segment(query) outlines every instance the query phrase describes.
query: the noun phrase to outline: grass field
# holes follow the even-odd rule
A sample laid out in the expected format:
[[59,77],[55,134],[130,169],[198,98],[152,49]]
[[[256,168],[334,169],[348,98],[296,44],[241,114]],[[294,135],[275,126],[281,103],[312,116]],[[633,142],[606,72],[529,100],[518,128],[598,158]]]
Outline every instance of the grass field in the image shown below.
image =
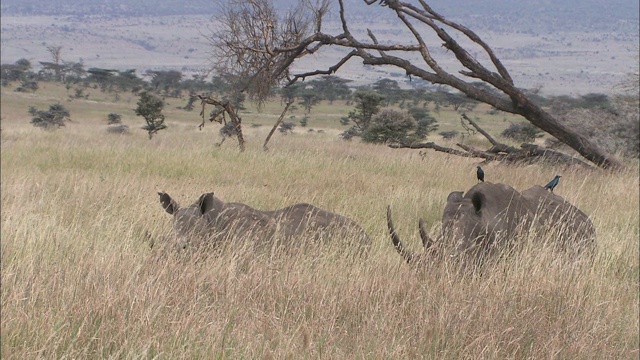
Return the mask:
[[[488,182],[503,182],[520,190],[549,181],[557,172],[563,176],[556,192],[589,214],[596,228],[598,252],[593,261],[568,262],[558,253],[529,244],[523,250],[490,266],[481,274],[459,274],[448,264],[435,264],[416,270],[403,263],[388,239],[384,209],[391,204],[399,233],[407,245],[418,252],[417,219],[424,216],[432,236],[437,234],[446,197],[451,191],[468,190],[475,182],[475,160],[434,154],[338,140],[342,127],[330,119],[347,107],[343,104],[315,109],[309,126],[325,133],[309,132],[298,127],[293,135],[275,134],[266,153],[260,146],[279,110],[273,103],[263,115],[253,111],[243,117],[245,124],[260,123],[264,126],[246,128],[247,150],[241,154],[231,139],[217,148],[219,125],[209,124],[199,132],[197,110],[190,113],[174,108],[187,102],[171,102],[166,111],[169,127],[149,141],[133,112],[137,98],[116,102],[97,93],[86,100],[60,101],[70,110],[73,123],[58,131],[44,131],[29,125],[28,105],[43,108],[65,96],[64,90],[45,84],[33,96],[2,90],[1,110],[1,233],[2,298],[1,357],[8,359],[41,358],[230,358],[501,359],[638,359],[638,286],[639,186],[637,163],[629,163],[629,172],[615,173],[538,165],[518,166],[485,165]],[[368,259],[353,261],[336,249],[292,256],[282,253],[226,252],[216,256],[163,256],[149,246],[149,235],[158,244],[171,232],[170,217],[160,206],[156,192],[165,190],[185,206],[210,190],[225,201],[243,202],[259,209],[272,209],[304,201],[356,219],[376,244]],[[132,129],[131,135],[113,135],[106,132],[107,113],[118,112]],[[443,111],[440,126],[453,128],[460,119]],[[501,129],[502,116],[493,119],[479,113],[488,128]]]

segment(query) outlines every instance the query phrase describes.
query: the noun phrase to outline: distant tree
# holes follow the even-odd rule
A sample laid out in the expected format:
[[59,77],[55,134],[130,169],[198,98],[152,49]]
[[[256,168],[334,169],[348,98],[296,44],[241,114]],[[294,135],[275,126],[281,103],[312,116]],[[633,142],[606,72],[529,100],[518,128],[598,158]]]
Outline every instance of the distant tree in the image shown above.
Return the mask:
[[305,89],[299,93],[299,98],[301,99],[300,104],[304,109],[306,114],[310,113],[312,108],[320,101],[320,99],[317,94],[313,89]]
[[589,109],[596,108],[604,110],[613,111],[613,107],[608,95],[600,93],[589,93],[580,97],[579,102],[580,107]]
[[401,89],[398,84],[397,80],[387,79],[387,78],[376,81],[372,86],[373,90],[384,96],[384,102],[385,106],[389,106],[395,104],[401,99],[403,95]]
[[229,80],[222,76],[213,76],[211,80],[211,88],[213,89],[214,93],[220,94],[224,94],[229,92],[231,87],[228,81]]
[[534,140],[543,136],[542,131],[538,128],[529,123],[512,123],[508,128],[504,130],[501,134],[503,137],[512,139],[516,141],[521,142],[528,143]]
[[637,94],[629,96],[619,95],[612,103],[612,109],[592,108],[576,108],[570,109],[556,115],[567,126],[577,128],[580,133],[594,143],[612,153],[618,153],[627,157],[638,158],[640,154],[640,114],[640,108]]
[[180,71],[175,70],[161,71],[157,71],[149,70],[145,73],[152,78],[150,82],[153,89],[157,92],[164,92],[165,94],[169,94],[176,95],[170,91],[172,90],[180,90],[180,83],[182,79],[183,75]]
[[292,102],[296,100],[305,89],[306,85],[302,83],[298,83],[288,86],[284,87],[280,89],[280,95],[282,102]]
[[0,76],[5,83],[14,81],[25,80],[32,77],[29,76],[32,66],[29,60],[23,58],[18,60],[13,64],[1,64],[1,72]]
[[457,92],[455,93],[445,93],[446,95],[445,101],[449,104],[457,111],[459,110],[472,101],[473,100],[469,98],[463,93]]
[[304,116],[303,118],[299,120],[300,126],[302,127],[306,127],[308,123],[309,118],[308,116]]
[[28,113],[32,116],[31,125],[45,129],[56,129],[65,126],[65,122],[70,121],[70,113],[62,104],[51,104],[48,110],[39,110],[33,106],[28,107]]
[[84,69],[84,65],[82,61],[78,62],[64,62],[65,67],[64,70],[64,75],[63,73],[65,83],[70,83],[68,82],[76,83],[80,81],[81,77],[86,74],[86,70]]
[[374,91],[368,90],[358,90],[352,95],[355,106],[355,110],[348,113],[348,119],[355,124],[356,128],[360,131],[366,131],[370,125],[372,117],[379,112],[383,99],[385,97]]
[[15,90],[15,91],[20,92],[35,92],[39,87],[38,82],[34,80],[30,79],[23,79],[21,83]]
[[215,93],[223,94],[222,89],[220,89],[212,82],[206,81],[206,74],[192,74],[191,79],[184,79],[180,81],[179,85],[180,89],[188,91],[190,97],[192,97],[199,93],[200,94],[204,94],[211,95]]
[[409,108],[408,112],[413,118],[416,122],[415,138],[420,140],[425,138],[428,134],[436,130],[439,126],[436,119],[431,115],[429,111],[425,108],[411,107],[413,108]]
[[135,94],[144,89],[146,85],[147,85],[145,81],[136,75],[136,69],[127,69],[129,70],[111,72],[111,70],[109,70],[113,76],[106,75],[106,79],[105,79],[108,83],[112,84],[118,89],[123,92],[130,91]]
[[442,131],[438,133],[443,139],[448,140],[452,139],[459,135],[459,132],[455,130],[449,130],[447,131]]
[[85,97],[84,90],[83,88],[75,88],[73,98],[80,99],[78,98],[83,98]]
[[62,46],[47,46],[47,51],[51,56],[52,62],[41,62],[44,68],[52,71],[55,77],[55,80],[60,81],[62,80],[62,73],[64,68],[64,64],[62,62],[61,56]]
[[198,98],[194,95],[196,94],[190,94],[188,98],[187,103],[183,108],[186,111],[192,111],[195,107],[195,105],[194,104],[197,99]]
[[356,137],[360,135],[360,132],[354,127],[350,127],[350,128],[346,130],[339,135],[343,140],[348,141],[352,140],[355,136]]
[[296,125],[292,122],[287,122],[285,121],[281,123],[278,129],[283,135],[286,135],[290,133],[293,133],[293,129],[295,126]]
[[92,68],[87,69],[88,76],[85,80],[90,83],[94,83],[99,85],[102,91],[109,91],[114,84],[113,79],[115,75],[118,71],[112,69]]
[[319,98],[323,100],[328,100],[331,105],[335,100],[340,99],[345,100],[350,96],[351,92],[347,85],[352,80],[347,80],[336,76],[327,75],[308,82],[311,87],[316,93]]
[[122,118],[120,114],[114,113],[109,113],[107,117],[107,121],[108,125],[107,132],[114,134],[129,134],[129,128],[126,124],[122,124]]
[[373,117],[370,125],[367,130],[362,132],[361,137],[364,142],[385,144],[386,143],[410,143],[418,140],[415,132],[417,128],[417,122],[413,117],[406,113],[391,109],[383,109]]
[[39,73],[41,78],[67,83],[69,81],[75,83],[79,81],[81,77],[85,74],[84,65],[82,61],[78,62],[68,62],[61,59],[62,46],[48,46],[47,50],[51,56],[51,61],[44,61],[38,62],[41,64],[42,68]]
[[243,93],[234,92],[229,96],[224,96],[222,100],[226,101],[228,100],[230,104],[234,106],[234,107],[237,111],[244,110],[247,108],[243,105],[246,100],[246,95]]
[[144,90],[140,95],[137,108],[135,110],[135,115],[144,117],[146,124],[142,128],[147,131],[150,139],[159,131],[167,128],[168,127],[164,124],[165,116],[162,112],[164,105],[164,101],[159,97]]
[[122,122],[122,118],[120,114],[114,113],[109,113],[107,117],[107,124],[110,125],[120,124]]
[[237,137],[238,133],[237,129],[232,122],[225,122],[221,128],[220,128],[219,132],[222,138],[220,142],[216,144],[216,146],[220,146],[224,143],[227,138]]

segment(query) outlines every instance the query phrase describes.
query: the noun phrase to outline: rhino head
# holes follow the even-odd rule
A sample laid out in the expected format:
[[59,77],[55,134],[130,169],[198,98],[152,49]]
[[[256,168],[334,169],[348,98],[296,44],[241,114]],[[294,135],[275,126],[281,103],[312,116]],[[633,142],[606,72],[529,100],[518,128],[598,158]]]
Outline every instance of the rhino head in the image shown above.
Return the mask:
[[458,254],[484,252],[494,247],[503,245],[506,241],[530,226],[534,216],[527,200],[512,187],[502,184],[494,184],[486,182],[474,185],[463,197],[462,192],[453,192],[448,196],[442,219],[441,239],[448,239],[455,243],[455,249]]
[[160,202],[165,211],[173,216],[173,226],[176,237],[176,244],[179,249],[185,249],[190,245],[197,246],[201,245],[202,241],[212,236],[212,223],[215,219],[223,206],[222,202],[214,196],[214,193],[208,193],[201,195],[197,201],[188,207],[183,208],[168,194],[163,192],[159,192]]
[[426,255],[413,254],[404,248],[393,226],[390,207],[387,211],[387,221],[393,244],[397,251],[404,257],[407,262],[425,261],[425,255],[431,256],[434,252],[441,252],[446,248],[451,256],[469,255],[473,258],[481,256],[492,251],[505,243],[511,238],[530,226],[534,217],[528,201],[514,189],[506,185],[484,182],[476,185],[464,194],[460,192],[453,192],[448,195],[442,218],[442,227],[437,243],[429,237],[424,225],[424,221],[420,219],[419,226],[420,234]]

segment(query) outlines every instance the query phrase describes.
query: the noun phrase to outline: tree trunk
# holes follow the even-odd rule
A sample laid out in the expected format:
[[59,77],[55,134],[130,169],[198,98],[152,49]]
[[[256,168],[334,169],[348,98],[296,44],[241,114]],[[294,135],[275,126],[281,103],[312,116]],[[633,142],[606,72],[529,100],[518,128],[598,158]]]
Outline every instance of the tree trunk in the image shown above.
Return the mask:
[[548,133],[567,145],[598,166],[609,169],[621,169],[625,167],[616,159],[607,154],[585,137],[574,130],[569,129],[557,121],[554,117],[531,102],[528,98],[522,94],[518,98],[517,109],[519,113],[534,125]]

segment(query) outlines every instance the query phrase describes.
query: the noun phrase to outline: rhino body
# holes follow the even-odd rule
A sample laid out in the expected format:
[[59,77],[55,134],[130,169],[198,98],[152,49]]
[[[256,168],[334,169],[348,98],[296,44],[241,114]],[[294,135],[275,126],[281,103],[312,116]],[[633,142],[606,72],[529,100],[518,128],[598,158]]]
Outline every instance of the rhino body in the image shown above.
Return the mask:
[[207,246],[215,247],[231,243],[243,244],[247,240],[253,246],[270,247],[276,239],[283,246],[298,246],[307,241],[317,242],[339,237],[345,240],[355,239],[359,250],[366,251],[370,247],[371,241],[362,228],[353,220],[306,203],[300,203],[273,211],[261,211],[241,203],[225,203],[211,193],[202,194],[197,201],[188,207],[182,208],[167,193],[159,193],[162,207],[173,216],[173,224],[179,248]]
[[[595,230],[589,217],[580,210],[559,196],[539,186],[535,186],[521,193],[507,185],[484,182],[473,186],[465,195],[461,192],[453,192],[449,194],[442,218],[442,228],[438,240],[439,244],[445,242],[453,247],[453,255],[470,255],[475,259],[502,250],[505,246],[510,245],[513,238],[533,229],[541,234],[550,232],[554,239],[565,248],[570,248],[579,251],[593,247],[595,239]],[[392,240],[397,251],[410,263],[420,258],[404,248],[393,226],[390,207],[387,211],[387,221]],[[425,250],[431,251],[434,243],[428,236],[422,220],[420,220],[420,233]]]

